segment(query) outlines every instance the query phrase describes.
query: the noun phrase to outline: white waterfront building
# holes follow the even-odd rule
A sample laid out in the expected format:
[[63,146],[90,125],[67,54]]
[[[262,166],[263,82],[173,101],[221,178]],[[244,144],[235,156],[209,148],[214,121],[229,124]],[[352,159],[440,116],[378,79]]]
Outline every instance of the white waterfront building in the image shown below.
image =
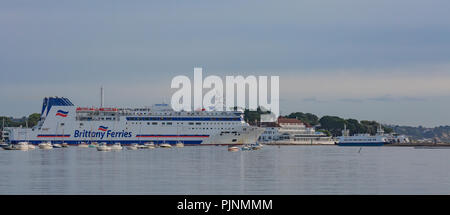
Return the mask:
[[280,117],[276,123],[266,123],[262,122],[260,126],[265,128],[265,131],[261,135],[259,139],[260,142],[268,144],[290,144],[297,145],[295,144],[304,145],[328,145],[335,144],[335,141],[329,136],[321,132],[316,131],[315,128],[297,119]]

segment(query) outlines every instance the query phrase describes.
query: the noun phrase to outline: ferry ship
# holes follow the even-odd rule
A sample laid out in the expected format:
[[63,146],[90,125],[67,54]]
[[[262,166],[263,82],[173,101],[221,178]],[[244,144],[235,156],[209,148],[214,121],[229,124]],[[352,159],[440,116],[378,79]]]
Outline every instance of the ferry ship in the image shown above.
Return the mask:
[[26,141],[32,144],[38,144],[43,142],[64,143],[75,145],[82,143],[104,142],[108,144],[119,143],[124,145],[133,144],[142,144],[150,142],[157,144],[165,143],[170,144],[182,143],[186,145],[231,145],[254,144],[265,129],[251,126],[244,121],[243,110],[225,111],[207,111],[203,109],[198,111],[175,111],[166,104],[157,104],[147,108],[109,108],[103,107],[103,98],[99,108],[87,107],[76,107],[68,98],[54,97],[48,97],[43,100],[40,120],[37,125],[32,128],[8,128],[8,142],[15,144],[22,141]]
[[384,131],[382,129],[380,124],[380,126],[377,130],[377,134],[375,136],[368,134],[356,134],[352,136],[349,136],[349,130],[347,130],[345,125],[344,124],[344,129],[342,132],[342,136],[338,137],[338,141],[336,144],[340,146],[382,146],[388,143],[388,138],[384,135]]

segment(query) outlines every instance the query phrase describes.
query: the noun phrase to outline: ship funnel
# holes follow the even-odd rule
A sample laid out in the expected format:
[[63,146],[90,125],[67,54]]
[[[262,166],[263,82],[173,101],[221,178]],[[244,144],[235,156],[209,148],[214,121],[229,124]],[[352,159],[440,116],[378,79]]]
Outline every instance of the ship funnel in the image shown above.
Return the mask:
[[61,98],[55,97],[45,97],[43,101],[42,109],[41,113],[41,117],[45,117],[49,114],[48,113],[53,106],[74,106],[74,105],[69,99],[62,97]]

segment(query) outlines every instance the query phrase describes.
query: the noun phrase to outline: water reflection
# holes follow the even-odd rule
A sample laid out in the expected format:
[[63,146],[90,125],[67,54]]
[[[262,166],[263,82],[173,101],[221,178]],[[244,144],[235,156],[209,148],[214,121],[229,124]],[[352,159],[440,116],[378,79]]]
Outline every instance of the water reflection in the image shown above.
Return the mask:
[[359,153],[359,148],[328,146],[295,146],[273,147],[267,146],[258,151],[228,152],[225,147],[204,146],[181,148],[110,152],[99,152],[92,148],[82,148],[72,147],[64,149],[21,151],[0,151],[0,194],[450,194],[450,188],[450,150],[420,150],[402,147],[386,147],[364,148]]

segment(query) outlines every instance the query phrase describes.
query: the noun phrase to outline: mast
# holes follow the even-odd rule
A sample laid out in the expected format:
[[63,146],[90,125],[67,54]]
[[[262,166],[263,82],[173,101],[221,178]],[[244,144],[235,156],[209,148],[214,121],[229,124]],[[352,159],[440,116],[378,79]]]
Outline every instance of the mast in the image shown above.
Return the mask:
[[141,145],[141,138],[140,140],[142,133],[142,124],[140,124],[139,134],[140,134],[138,138],[138,144]]
[[382,128],[381,123],[379,123],[379,126],[377,130],[377,134],[379,135],[383,135],[384,134],[384,130]]
[[346,125],[344,122],[344,128],[342,132],[342,136],[346,136]]
[[28,116],[26,119],[26,127],[27,129],[25,131],[25,141],[27,141],[28,137]]
[[100,108],[103,108],[104,102],[104,93],[103,86],[101,86],[100,93]]
[[3,130],[4,132],[4,128],[5,118],[2,118],[2,126],[1,133],[2,131],[1,136],[2,139],[0,140],[3,142],[5,138],[4,138],[3,134],[4,134]]
[[56,143],[57,137],[58,132],[59,122],[57,122],[56,125],[55,135],[53,139],[54,139],[54,143]]
[[0,141],[3,142],[4,142],[5,138],[4,137],[4,130],[5,124],[4,126],[5,122],[5,118],[2,118],[2,126],[1,133],[2,131],[1,136],[1,140]]
[[344,122],[344,129],[342,131],[342,136],[349,136],[349,130],[347,130],[346,125]]

